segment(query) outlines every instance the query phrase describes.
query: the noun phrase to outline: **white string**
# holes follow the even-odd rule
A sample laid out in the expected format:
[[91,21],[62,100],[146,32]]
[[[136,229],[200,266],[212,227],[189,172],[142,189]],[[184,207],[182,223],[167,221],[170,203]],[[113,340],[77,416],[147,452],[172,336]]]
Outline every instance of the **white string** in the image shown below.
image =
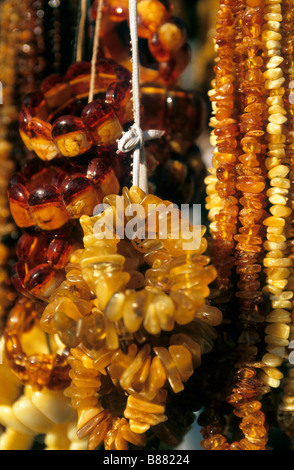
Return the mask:
[[90,86],[89,89],[88,102],[89,104],[92,100],[93,102],[94,92],[95,83],[96,67],[97,57],[99,45],[100,29],[101,25],[102,13],[103,0],[98,0],[98,4],[95,24],[94,39],[93,50],[92,54],[91,67]]
[[86,8],[87,0],[81,0],[81,11],[79,23],[78,37],[77,44],[76,61],[78,62],[82,60],[82,53],[83,47],[84,33],[86,17]]
[[144,146],[145,141],[161,137],[164,132],[159,130],[151,130],[143,132],[140,126],[140,88],[139,65],[138,34],[137,4],[137,0],[129,0],[129,16],[131,43],[132,61],[132,84],[133,106],[133,112],[134,124],[130,127],[128,131],[124,133],[118,143],[118,151],[127,152],[133,150],[133,169],[132,173],[133,179],[133,186],[139,186],[147,195],[148,191],[148,184],[147,167]]

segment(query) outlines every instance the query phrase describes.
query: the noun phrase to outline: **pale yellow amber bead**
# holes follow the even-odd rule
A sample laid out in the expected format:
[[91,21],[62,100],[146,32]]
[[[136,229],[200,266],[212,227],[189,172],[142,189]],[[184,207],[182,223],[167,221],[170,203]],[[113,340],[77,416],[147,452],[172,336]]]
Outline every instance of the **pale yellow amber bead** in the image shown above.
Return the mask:
[[269,367],[279,367],[283,362],[283,358],[282,358],[279,356],[273,354],[267,353],[262,357],[262,362],[268,366]]
[[267,326],[265,329],[266,334],[280,338],[285,339],[287,339],[289,336],[290,330],[290,326],[283,323],[276,322],[278,323],[273,323]]

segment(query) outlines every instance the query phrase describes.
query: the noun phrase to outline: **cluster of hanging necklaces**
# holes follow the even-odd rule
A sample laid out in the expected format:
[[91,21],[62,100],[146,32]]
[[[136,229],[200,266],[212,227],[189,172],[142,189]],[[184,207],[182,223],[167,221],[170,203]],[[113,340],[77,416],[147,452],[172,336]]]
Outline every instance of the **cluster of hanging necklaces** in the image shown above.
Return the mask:
[[[291,449],[294,444],[294,372],[292,359],[294,271],[293,189],[294,39],[294,3],[290,0],[220,0],[216,17],[214,74],[207,102],[199,90],[186,90],[180,81],[191,59],[190,35],[182,19],[174,15],[172,0],[99,0],[74,2],[31,0],[1,0],[0,37],[0,80],[3,87],[3,104],[0,108],[0,296],[0,450],[160,450],[177,448],[196,424],[200,430],[192,450],[270,450]],[[210,111],[211,168],[206,169],[197,141],[206,127],[207,107]],[[195,226],[182,208],[200,203],[207,220]],[[134,206],[139,216],[140,230],[127,237]],[[63,16],[71,18],[63,32]]]

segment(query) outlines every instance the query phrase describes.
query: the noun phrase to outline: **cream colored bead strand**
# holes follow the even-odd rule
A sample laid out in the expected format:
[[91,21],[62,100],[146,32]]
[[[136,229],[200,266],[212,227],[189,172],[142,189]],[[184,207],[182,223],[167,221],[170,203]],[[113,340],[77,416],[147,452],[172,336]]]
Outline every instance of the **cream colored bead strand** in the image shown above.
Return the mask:
[[266,0],[266,4],[264,17],[265,23],[262,38],[265,45],[265,55],[268,59],[266,65],[267,69],[264,73],[265,81],[265,87],[268,92],[267,104],[268,108],[268,122],[267,127],[268,149],[266,163],[271,188],[267,192],[271,215],[263,222],[267,229],[266,240],[264,247],[267,253],[264,262],[264,270],[267,276],[264,293],[269,294],[272,309],[266,318],[268,324],[265,329],[265,338],[267,353],[263,356],[262,360],[265,365],[261,374],[265,384],[275,388],[279,387],[283,375],[279,368],[286,356],[286,351],[290,330],[289,323],[291,319],[289,310],[292,306],[293,291],[287,290],[290,262],[287,257],[286,220],[291,214],[291,210],[288,206],[288,191],[290,186],[289,175],[289,167],[285,155],[285,137],[283,126],[287,121],[286,111],[283,100],[285,79],[281,65],[283,61],[281,53],[281,37],[280,28],[282,19],[281,8],[281,0]]

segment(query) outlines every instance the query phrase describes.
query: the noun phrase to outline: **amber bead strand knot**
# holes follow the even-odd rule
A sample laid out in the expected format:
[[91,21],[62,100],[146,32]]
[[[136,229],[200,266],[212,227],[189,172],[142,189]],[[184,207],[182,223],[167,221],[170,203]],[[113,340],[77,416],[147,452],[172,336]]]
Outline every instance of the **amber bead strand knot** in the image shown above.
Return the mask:
[[211,133],[211,143],[215,148],[213,154],[213,167],[209,170],[210,174],[205,180],[207,188],[206,208],[209,210],[210,230],[213,240],[212,255],[212,261],[218,272],[216,287],[221,291],[228,290],[231,272],[234,265],[234,260],[233,256],[235,244],[233,236],[236,232],[238,205],[236,197],[236,176],[235,169],[238,153],[238,139],[239,131],[235,113],[236,104],[235,98],[233,51],[234,37],[235,33],[233,7],[236,1],[221,1],[217,16],[216,35],[215,39],[216,49],[215,77],[212,83],[213,87],[209,95],[214,115],[211,119],[210,124],[214,129]]

